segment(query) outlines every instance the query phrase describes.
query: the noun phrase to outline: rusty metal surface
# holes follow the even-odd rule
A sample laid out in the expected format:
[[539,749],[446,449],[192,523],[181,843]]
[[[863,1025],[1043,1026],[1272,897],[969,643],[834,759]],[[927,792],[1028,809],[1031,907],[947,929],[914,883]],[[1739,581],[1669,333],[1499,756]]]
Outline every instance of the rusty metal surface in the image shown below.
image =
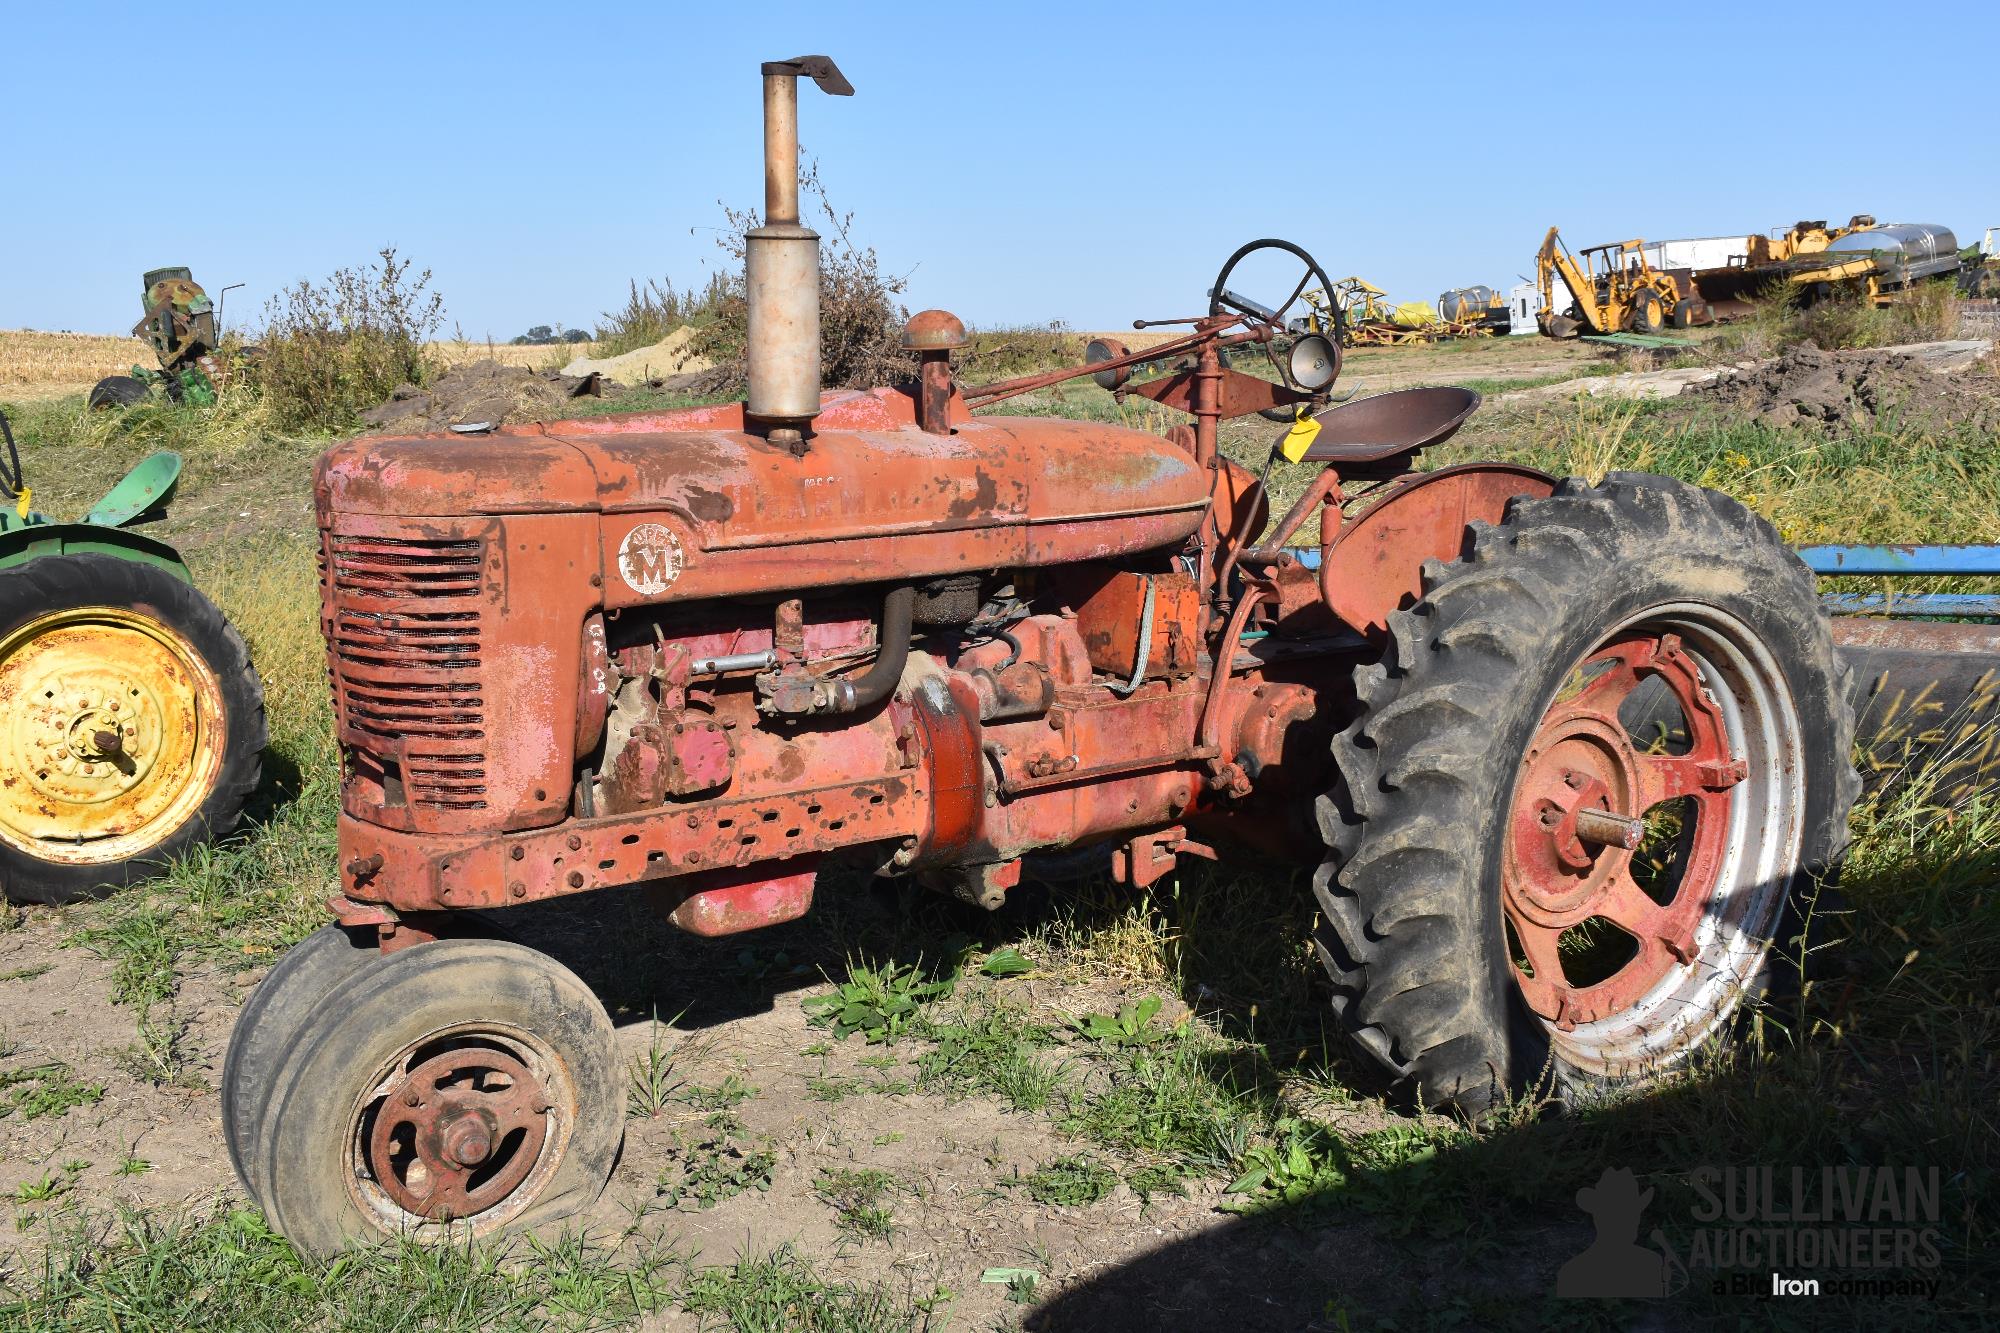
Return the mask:
[[[990,908],[1004,901],[1027,854],[1083,842],[1120,846],[1126,879],[1149,884],[1185,854],[1216,854],[1187,835],[1188,822],[1242,823],[1271,846],[1292,837],[1285,814],[1327,783],[1327,748],[1361,641],[1325,608],[1370,629],[1414,588],[1423,558],[1455,552],[1468,520],[1496,517],[1508,494],[1547,492],[1547,479],[1521,468],[1457,469],[1402,485],[1343,527],[1338,475],[1328,470],[1302,512],[1322,507],[1329,554],[1319,582],[1277,553],[1244,551],[1269,518],[1263,484],[1219,453],[1219,423],[1307,396],[1228,367],[1223,352],[1279,338],[1273,319],[1216,313],[1141,355],[1107,342],[1084,365],[966,391],[950,373],[966,329],[946,311],[920,311],[902,335],[920,370],[909,387],[815,393],[806,373],[810,234],[795,224],[796,77],[815,70],[782,61],[766,69],[773,204],[753,242],[757,309],[752,407],[740,404],[536,424],[485,436],[377,437],[329,449],[316,478],[325,570],[323,611],[344,765],[338,916],[377,928],[384,948],[420,941],[456,913],[639,883],[684,930],[715,936],[794,919],[809,910],[822,861],[838,855],[885,874],[916,873]],[[973,416],[972,409],[1089,373],[1192,418],[1161,436],[1102,422]],[[477,1153],[476,1132],[408,1121],[445,1164]],[[1172,368],[1136,386],[1125,379],[1144,360]]]
[[1325,604],[1347,624],[1368,635],[1385,633],[1388,613],[1413,603],[1421,593],[1421,565],[1427,559],[1456,560],[1464,553],[1467,524],[1475,520],[1498,524],[1509,500],[1517,495],[1546,496],[1552,492],[1557,480],[1536,470],[1511,465],[1482,463],[1457,466],[1416,476],[1389,489],[1360,514],[1347,520],[1323,556],[1319,575]]
[[336,705],[336,733],[347,761],[343,808],[391,827],[447,832],[468,826],[519,828],[554,822],[569,803],[582,674],[584,622],[599,602],[587,522],[579,516],[515,515],[503,523],[480,519],[415,524],[344,514],[323,539],[323,620]]
[[[1744,761],[1732,757],[1724,716],[1676,634],[1634,633],[1593,650],[1582,666],[1597,670],[1580,689],[1550,706],[1521,765],[1507,827],[1502,873],[1502,903],[1527,965],[1515,964],[1516,979],[1531,1009],[1564,1031],[1628,1010],[1697,953],[1696,933],[1711,908],[1729,841],[1732,790],[1744,778]],[[1665,754],[1639,750],[1620,718],[1620,708],[1644,682],[1660,682],[1671,695],[1686,733],[1685,749]],[[1630,938],[1635,951],[1607,975],[1573,978],[1561,954],[1565,935],[1596,920],[1610,921]],[[1649,893],[1635,873],[1634,858],[1649,814],[1670,820],[1678,835],[1666,894]]]
[[[1297,392],[1284,385],[1223,366],[1215,380],[1215,410],[1221,419],[1236,419],[1275,407],[1310,401],[1308,395]],[[1196,411],[1199,371],[1184,371],[1155,380],[1130,385],[1128,391],[1175,409],[1190,412]]]
[[439,1053],[400,1073],[385,1091],[373,1113],[365,1159],[373,1181],[395,1205],[411,1215],[429,1220],[470,1219],[502,1202],[525,1182],[540,1160],[549,1135],[548,1096],[528,1066],[509,1052],[485,1046],[464,1046]]
[[1858,764],[1867,788],[1880,792],[1918,780],[1929,786],[1932,800],[1949,806],[1991,790],[2000,768],[2000,687],[2000,626],[1926,623],[1855,617],[1834,619],[1831,628],[1836,647],[1853,671],[1850,701],[1855,710]]
[[226,722],[220,682],[191,643],[144,607],[89,607],[34,616],[0,636],[0,842],[45,861],[76,865],[104,865],[126,860],[158,845],[192,818],[210,793],[223,760]]
[[665,914],[672,923],[689,933],[706,937],[717,937],[780,924],[802,917],[811,907],[817,872],[813,867],[772,876],[761,864],[757,869],[715,873],[699,877],[696,882],[679,882],[672,887],[692,890]]
[[1473,390],[1454,387],[1421,387],[1371,395],[1331,407],[1316,415],[1320,430],[1305,454],[1305,461],[1337,463],[1348,476],[1362,475],[1359,465],[1412,454],[1449,439],[1479,407],[1482,396]]
[[[1146,574],[1112,570],[1095,591],[1077,606],[1076,624],[1094,668],[1121,679],[1187,675],[1194,670],[1198,653],[1199,591],[1190,575],[1180,571]],[[1141,642],[1149,649],[1143,666],[1137,660]],[[1141,623],[1149,617],[1150,627]]]
[[858,433],[822,429],[802,456],[748,434],[721,430],[609,435],[560,441],[497,435],[474,442],[431,438],[372,440],[333,448],[321,463],[321,509],[349,521],[365,515],[406,514],[417,529],[438,524],[432,515],[575,512],[601,517],[597,560],[607,606],[737,595],[779,587],[807,587],[1099,558],[1176,542],[1194,531],[1208,507],[1208,476],[1179,449],[1155,436],[1105,424],[1002,419],[961,425],[948,435],[916,429],[913,414],[906,427]]
[[356,903],[385,903],[401,911],[493,907],[691,873],[813,854],[916,834],[923,826],[922,793],[909,778],[900,776],[856,784],[781,792],[567,822],[562,827],[521,834],[453,838],[396,832],[343,815],[342,850],[368,848],[385,859],[382,869],[346,892]]
[[921,352],[958,350],[967,346],[969,341],[964,324],[950,312],[938,309],[930,309],[919,312],[907,321],[900,342],[905,350]]

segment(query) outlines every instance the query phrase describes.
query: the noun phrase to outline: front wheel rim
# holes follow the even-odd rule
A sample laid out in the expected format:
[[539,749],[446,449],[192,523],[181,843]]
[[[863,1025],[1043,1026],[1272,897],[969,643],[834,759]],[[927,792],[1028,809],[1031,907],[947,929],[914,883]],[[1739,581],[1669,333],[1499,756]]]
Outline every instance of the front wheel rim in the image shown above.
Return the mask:
[[427,1033],[380,1066],[355,1103],[346,1135],[344,1173],[357,1208],[381,1231],[425,1241],[490,1234],[507,1226],[533,1205],[563,1161],[576,1120],[576,1096],[568,1066],[546,1042],[521,1028],[478,1022]]
[[84,607],[46,613],[0,637],[0,753],[15,780],[0,787],[0,842],[45,862],[83,866],[118,864],[158,847],[200,810],[222,767],[226,728],[221,683],[198,651],[171,626],[126,607]]
[[[1706,605],[1674,603],[1628,618],[1589,649],[1545,711],[1517,775],[1504,837],[1501,894],[1512,977],[1565,1063],[1607,1077],[1659,1068],[1697,1045],[1728,1017],[1760,964],[1801,859],[1806,763],[1798,712],[1776,661],[1755,632],[1734,616]],[[1635,735],[1632,704],[1645,702],[1647,692],[1681,722],[1676,737]]]

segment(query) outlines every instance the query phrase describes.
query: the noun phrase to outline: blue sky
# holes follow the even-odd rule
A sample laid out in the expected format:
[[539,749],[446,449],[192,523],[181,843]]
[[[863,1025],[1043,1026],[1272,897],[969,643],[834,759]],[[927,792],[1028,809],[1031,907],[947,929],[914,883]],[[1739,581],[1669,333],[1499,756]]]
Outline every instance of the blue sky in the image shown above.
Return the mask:
[[1927,36],[1884,23],[1881,5],[1344,5],[556,4],[213,4],[171,23],[156,5],[17,5],[9,17],[0,101],[0,326],[120,331],[136,318],[140,271],[185,262],[211,290],[240,281],[228,313],[248,317],[281,285],[364,260],[386,243],[430,269],[467,335],[505,338],[536,322],[587,325],[639,275],[698,281],[717,260],[718,201],[760,203],[758,62],[817,51],[833,55],[858,89],[853,100],[802,92],[803,138],[859,238],[910,279],[909,306],[942,305],[981,325],[1060,319],[1087,329],[1192,312],[1221,259],[1243,239],[1279,234],[1312,249],[1334,278],[1357,272],[1405,300],[1470,282],[1512,283],[1552,222],[1574,243],[1768,230],[1805,216],[1943,222],[1968,241],[2000,219],[2000,156],[1987,83],[1952,67],[1951,36],[1973,25],[1978,5],[1933,12]]

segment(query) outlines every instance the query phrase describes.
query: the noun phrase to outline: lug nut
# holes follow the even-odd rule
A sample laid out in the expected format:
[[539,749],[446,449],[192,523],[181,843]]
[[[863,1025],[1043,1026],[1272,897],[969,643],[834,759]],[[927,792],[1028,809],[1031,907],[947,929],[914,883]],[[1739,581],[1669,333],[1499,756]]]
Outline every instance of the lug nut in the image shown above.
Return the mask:
[[1580,841],[1602,846],[1619,847],[1628,850],[1636,849],[1644,839],[1645,825],[1644,820],[1593,808],[1577,810],[1575,818],[1575,833]]

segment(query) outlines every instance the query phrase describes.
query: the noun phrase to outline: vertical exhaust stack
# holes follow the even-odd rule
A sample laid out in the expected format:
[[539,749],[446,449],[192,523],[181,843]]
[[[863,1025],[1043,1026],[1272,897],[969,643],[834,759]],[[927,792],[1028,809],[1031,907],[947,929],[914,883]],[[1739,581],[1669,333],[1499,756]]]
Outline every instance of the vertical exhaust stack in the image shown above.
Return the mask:
[[745,233],[748,322],[746,417],[775,443],[799,448],[819,406],[819,235],[799,220],[797,89],[800,76],[810,77],[826,94],[851,97],[853,88],[828,56],[815,55],[762,64],[766,192],[764,225]]

